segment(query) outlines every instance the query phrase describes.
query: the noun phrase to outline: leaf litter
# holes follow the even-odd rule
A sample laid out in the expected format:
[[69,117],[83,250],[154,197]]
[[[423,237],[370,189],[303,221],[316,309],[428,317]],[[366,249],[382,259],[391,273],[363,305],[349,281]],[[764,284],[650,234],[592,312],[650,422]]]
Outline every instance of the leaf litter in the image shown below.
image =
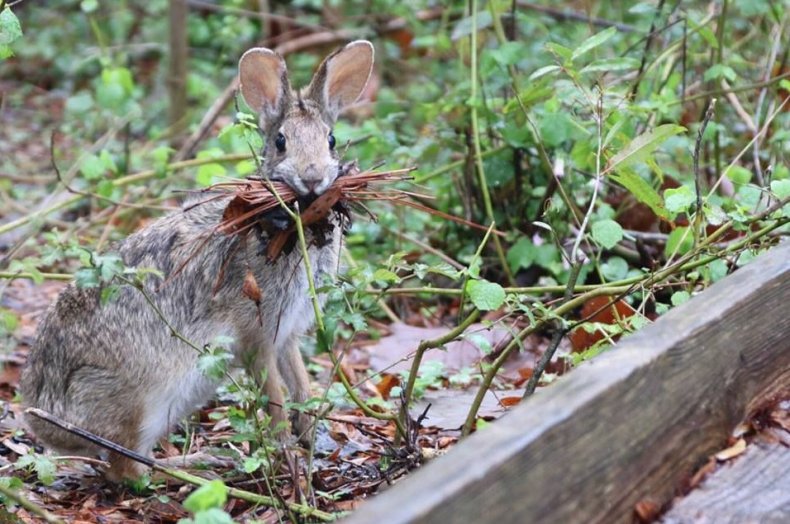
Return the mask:
[[[325,428],[317,432],[311,482],[318,508],[331,512],[351,510],[369,495],[405,476],[414,467],[444,453],[458,441],[461,417],[466,414],[477,386],[480,367],[508,338],[513,329],[498,322],[472,325],[463,338],[427,353],[424,367],[431,368],[430,361],[440,365],[434,381],[427,385],[411,410],[413,418],[422,418],[412,445],[394,447],[395,424],[370,417],[353,405],[339,405],[325,416]],[[4,295],[2,305],[24,319],[11,336],[14,358],[6,358],[0,388],[5,407],[0,426],[0,476],[20,478],[24,483],[24,496],[56,515],[72,522],[123,522],[155,519],[159,522],[176,522],[190,514],[180,504],[194,487],[154,472],[147,484],[135,487],[106,485],[96,471],[97,460],[44,457],[39,464],[17,469],[19,458],[44,451],[26,430],[15,394],[20,371],[39,317],[64,285],[47,283],[37,285],[16,280]],[[247,461],[256,454],[247,441],[240,440],[230,413],[235,409],[233,399],[223,397],[198,411],[189,427],[177,426],[169,440],[159,443],[154,458],[169,458],[203,451],[217,459],[208,469],[192,471],[206,478],[222,478],[227,485],[268,495],[268,488],[260,469],[246,470]],[[450,329],[438,324],[425,327],[426,319],[421,318],[422,327],[396,323],[385,327],[388,333],[375,342],[362,340],[348,348],[343,364],[357,382],[364,398],[376,397],[396,408],[399,398],[393,393],[402,385],[401,374],[410,364],[410,357],[420,340],[435,338]],[[514,357],[510,371],[505,367],[483,403],[480,416],[487,421],[502,415],[521,395],[522,376],[547,344],[542,336],[527,341],[527,351]],[[289,448],[279,451],[273,465],[276,495],[282,500],[298,501],[306,489],[307,451],[299,448]],[[278,522],[279,512],[232,498],[225,508],[238,520],[254,518],[264,522]],[[318,371],[314,391],[321,392],[326,386],[333,366],[325,354],[311,358]],[[18,507],[13,516],[24,523],[38,520]],[[469,372],[469,382],[454,383],[451,378]],[[44,467],[53,469],[49,485],[44,484]],[[448,317],[443,322],[450,325],[454,319]],[[248,291],[254,299],[253,285]]]

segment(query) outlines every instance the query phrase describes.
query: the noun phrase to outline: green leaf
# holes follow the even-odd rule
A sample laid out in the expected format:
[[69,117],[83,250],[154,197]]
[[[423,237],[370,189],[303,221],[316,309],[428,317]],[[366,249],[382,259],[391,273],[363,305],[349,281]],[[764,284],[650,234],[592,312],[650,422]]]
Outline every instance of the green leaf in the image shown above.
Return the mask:
[[699,27],[699,33],[710,47],[713,49],[718,49],[719,46],[718,41],[713,31],[708,25]]
[[80,168],[80,171],[86,180],[92,180],[100,178],[104,174],[106,169],[105,164],[97,155],[89,154],[84,159]]
[[52,484],[55,479],[56,467],[53,461],[44,455],[36,453],[29,453],[17,459],[14,467],[20,469],[31,468],[36,474],[41,482],[47,486]]
[[665,248],[665,256],[668,258],[674,255],[682,255],[688,252],[693,246],[693,236],[687,227],[678,227],[669,234]]
[[601,265],[601,271],[604,277],[609,281],[619,280],[625,278],[628,272],[628,262],[620,257],[610,257],[606,262]]
[[97,10],[99,5],[97,0],[81,0],[80,7],[83,12],[87,13],[91,13]]
[[111,180],[104,179],[100,181],[97,185],[96,191],[99,195],[110,199],[115,191],[116,187]]
[[572,50],[566,47],[559,44],[552,42],[550,42],[544,45],[549,51],[555,54],[561,58],[565,60],[570,60],[572,55]]
[[193,520],[194,524],[233,524],[234,522],[231,516],[226,512],[217,508],[213,508],[196,513]]
[[783,199],[790,196],[790,179],[785,179],[781,180],[773,180],[770,185],[771,192],[779,199]]
[[533,244],[527,237],[521,237],[508,251],[506,257],[508,263],[511,269],[511,271],[516,272],[520,269],[525,269],[531,266],[535,260],[536,252],[535,246]]
[[516,64],[527,55],[525,45],[520,42],[506,42],[489,52],[491,56],[500,66],[508,66]]
[[373,275],[373,280],[374,280],[386,283],[393,283],[401,281],[398,275],[391,271],[383,268],[380,268],[375,271]]
[[628,169],[619,169],[616,174],[611,174],[610,178],[617,182],[630,191],[633,196],[641,202],[649,206],[654,213],[659,217],[669,219],[669,214],[664,205],[663,199],[651,185],[637,174]]
[[[0,13],[0,46],[5,47],[19,39],[23,35],[19,21],[15,15],[7,5]],[[9,54],[3,58],[13,55],[9,47],[7,51]]]
[[696,199],[694,191],[687,186],[679,186],[681,187],[667,189],[664,193],[664,200],[666,209],[671,213],[675,215],[679,213],[687,212]]
[[560,66],[556,65],[549,65],[540,68],[532,73],[527,80],[533,81],[544,76],[555,72],[561,70]]
[[715,64],[706,71],[704,75],[704,80],[707,81],[723,78],[731,82],[737,80],[737,75],[734,70],[730,67],[723,64]]
[[606,249],[610,249],[619,243],[623,238],[623,230],[619,223],[613,220],[608,219],[595,222],[592,226],[591,231],[593,239],[599,244]]
[[628,57],[620,57],[616,58],[611,58],[596,60],[586,66],[580,71],[581,73],[600,72],[609,72],[629,70],[638,68],[640,64],[640,61],[634,58]]
[[614,27],[610,27],[590,37],[580,44],[572,53],[572,60],[576,60],[577,58],[601,45],[615,35],[618,30]]
[[211,347],[198,357],[198,370],[204,375],[212,379],[217,380],[222,379],[225,375],[228,369],[229,363],[233,360],[233,355],[224,348],[216,347]]
[[209,163],[198,167],[196,178],[197,183],[204,186],[209,186],[214,183],[214,179],[225,176],[227,172],[224,166],[218,163]]
[[682,126],[671,124],[664,124],[642,134],[634,139],[619,152],[609,159],[606,171],[617,170],[644,160],[660,146],[665,141],[670,137],[683,132],[687,129]]
[[671,297],[671,302],[674,306],[678,306],[690,300],[691,296],[689,292],[684,290],[674,292]]
[[214,480],[205,484],[190,494],[183,503],[184,507],[191,512],[195,513],[213,508],[220,508],[227,502],[227,488],[221,480]]
[[753,176],[751,171],[741,166],[734,165],[725,171],[727,176],[734,184],[741,185],[746,184],[750,182]]
[[466,287],[466,292],[475,306],[482,311],[489,311],[498,309],[504,303],[505,295],[504,289],[498,284],[490,282],[486,280],[468,280]]

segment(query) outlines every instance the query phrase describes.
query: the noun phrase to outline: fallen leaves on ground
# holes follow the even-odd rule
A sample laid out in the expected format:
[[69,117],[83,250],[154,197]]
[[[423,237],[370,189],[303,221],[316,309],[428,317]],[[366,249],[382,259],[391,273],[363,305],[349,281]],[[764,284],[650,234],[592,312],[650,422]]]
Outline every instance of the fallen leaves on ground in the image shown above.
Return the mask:
[[[323,428],[316,433],[310,479],[316,506],[328,512],[349,511],[378,490],[401,479],[420,464],[446,453],[458,440],[462,424],[478,388],[481,366],[492,359],[518,328],[496,322],[472,325],[461,339],[426,353],[423,363],[426,379],[410,412],[414,420],[425,414],[414,442],[394,447],[395,424],[370,417],[353,405],[338,406],[325,416]],[[65,284],[48,282],[38,285],[26,280],[15,280],[5,289],[0,306],[15,313],[20,320],[11,338],[11,351],[2,356],[4,366],[0,370],[0,396],[8,409],[0,421],[0,476],[14,476],[24,481],[23,496],[69,522],[123,522],[145,520],[170,523],[190,515],[180,503],[196,488],[155,472],[149,483],[137,487],[108,485],[97,472],[100,461],[66,457],[54,459],[51,484],[43,485],[42,472],[33,467],[18,469],[14,466],[20,458],[42,450],[25,428],[15,394],[21,371],[39,319]],[[207,469],[191,470],[206,479],[221,478],[228,486],[269,495],[271,485],[277,497],[287,501],[299,501],[307,489],[308,452],[296,445],[276,450],[271,476],[267,479],[250,459],[257,456],[248,439],[240,439],[229,414],[235,405],[221,398],[196,413],[188,428],[180,427],[155,450],[155,458],[163,459],[201,452],[213,456]],[[409,370],[415,350],[420,342],[446,334],[455,320],[448,310],[440,324],[430,325],[423,316],[420,327],[401,323],[380,326],[383,336],[377,340],[360,340],[345,351],[342,368],[364,398],[377,398],[396,411],[401,398],[393,393],[405,385],[403,372]],[[478,417],[493,421],[519,402],[523,391],[519,389],[531,373],[535,361],[548,344],[546,337],[535,335],[524,341],[524,351],[516,353],[503,367],[493,387],[484,398]],[[254,518],[262,522],[278,522],[282,513],[231,498],[225,508],[236,519]],[[321,369],[316,378],[315,393],[322,392],[330,383],[331,361],[323,354],[312,359]],[[13,516],[23,522],[37,522],[25,510],[17,508]]]

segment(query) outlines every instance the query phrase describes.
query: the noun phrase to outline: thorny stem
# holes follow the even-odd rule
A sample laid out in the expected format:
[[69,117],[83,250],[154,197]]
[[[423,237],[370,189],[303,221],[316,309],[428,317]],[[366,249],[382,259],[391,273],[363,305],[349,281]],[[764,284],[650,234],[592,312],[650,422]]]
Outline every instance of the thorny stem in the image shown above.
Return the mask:
[[[471,0],[472,24],[470,57],[471,107],[471,121],[475,162],[481,191],[486,212],[489,222],[495,222],[495,220],[491,198],[488,188],[482,157],[477,106],[477,89],[478,85],[477,72],[477,0]],[[514,283],[514,279],[507,262],[506,257],[499,238],[494,236],[495,247],[502,267],[510,283]]]
[[[788,218],[781,218],[712,255],[694,260],[702,251],[733,226],[733,221],[725,223],[698,246],[669,267],[652,275],[645,275],[639,279],[645,281],[641,288],[657,283],[675,274],[690,270],[710,263],[732,252],[739,250],[776,229],[790,222]],[[471,406],[462,430],[462,435],[466,436],[471,432],[476,422],[477,414],[485,394],[499,370],[520,340],[544,326],[551,318],[545,317],[539,319],[533,324],[524,328],[502,351],[484,376],[482,383]],[[627,294],[636,289],[634,285],[622,285],[614,286],[610,284],[587,292],[564,303],[552,311],[552,318],[563,316],[592,298],[599,296],[607,296]],[[790,201],[789,196],[753,218],[754,221],[781,208]]]
[[[411,401],[416,380],[423,356],[427,350],[440,347],[452,341],[464,333],[467,328],[479,318],[480,314],[479,310],[474,309],[466,318],[463,322],[447,333],[435,339],[421,341],[416,350],[409,373],[406,387],[404,390],[404,402],[401,408],[399,417],[402,424],[406,427],[409,415],[408,409]],[[395,446],[399,445],[399,439],[396,435]]]

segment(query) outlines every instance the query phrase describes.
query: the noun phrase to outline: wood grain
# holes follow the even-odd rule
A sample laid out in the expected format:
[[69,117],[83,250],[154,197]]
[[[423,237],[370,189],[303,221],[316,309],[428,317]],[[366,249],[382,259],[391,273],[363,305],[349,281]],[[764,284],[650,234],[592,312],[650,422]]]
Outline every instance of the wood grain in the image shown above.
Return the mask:
[[765,395],[790,383],[790,243],[783,243],[615,347],[540,392],[482,432],[473,435],[448,453],[357,511],[346,522],[355,523],[375,522],[384,517],[389,524],[409,522],[453,523],[458,522],[604,523],[633,522],[635,504],[647,500],[664,506],[710,454],[724,447],[728,434]]
[[764,524],[784,524],[790,522],[790,449],[779,443],[760,443],[749,446],[743,455],[723,466],[703,482],[700,487],[678,502],[661,520],[662,524],[732,524],[750,522],[758,522]]

